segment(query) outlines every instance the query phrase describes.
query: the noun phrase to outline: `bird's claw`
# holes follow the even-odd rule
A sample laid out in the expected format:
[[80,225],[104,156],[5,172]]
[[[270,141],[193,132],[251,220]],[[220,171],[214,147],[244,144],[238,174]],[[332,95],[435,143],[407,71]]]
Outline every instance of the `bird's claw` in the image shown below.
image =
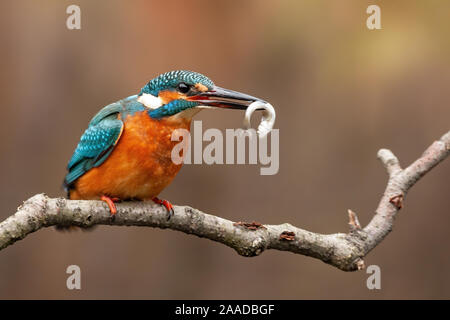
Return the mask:
[[167,221],[170,220],[171,217],[174,216],[174,211],[173,206],[169,201],[157,198],[158,197],[154,197],[152,200],[156,203],[162,205],[166,208],[167,212]]
[[169,221],[172,216],[174,216],[174,209],[172,208],[171,207],[168,211],[167,217],[167,221]]
[[103,195],[101,198],[102,201],[106,202],[110,210],[110,217],[111,221],[114,221],[117,213],[117,208],[114,202],[117,202],[121,200],[118,198],[111,198],[107,196]]

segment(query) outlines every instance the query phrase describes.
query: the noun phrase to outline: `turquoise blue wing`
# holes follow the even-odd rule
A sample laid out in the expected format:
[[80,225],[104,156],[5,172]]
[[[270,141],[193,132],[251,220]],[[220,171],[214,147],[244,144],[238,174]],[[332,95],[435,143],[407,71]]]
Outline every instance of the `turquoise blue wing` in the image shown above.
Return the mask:
[[123,106],[119,101],[102,109],[92,120],[88,128],[83,134],[77,147],[71,159],[68,164],[68,173],[65,178],[64,184],[67,189],[80,177],[89,170],[102,164],[108,157],[113,150],[119,139],[123,130],[123,122],[117,117],[123,109]]

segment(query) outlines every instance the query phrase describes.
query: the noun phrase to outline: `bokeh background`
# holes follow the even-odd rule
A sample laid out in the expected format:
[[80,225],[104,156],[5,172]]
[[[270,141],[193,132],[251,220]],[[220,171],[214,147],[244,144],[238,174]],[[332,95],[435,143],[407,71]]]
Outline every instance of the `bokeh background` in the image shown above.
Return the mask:
[[[37,193],[62,196],[61,184],[67,162],[92,116],[104,105],[137,92],[149,80],[160,73],[176,69],[190,69],[206,74],[219,85],[261,97],[271,102],[277,110],[276,128],[280,128],[280,170],[276,176],[259,176],[259,165],[186,165],[172,184],[161,195],[176,204],[184,204],[230,219],[276,224],[286,222],[320,233],[347,232],[347,208],[358,213],[362,223],[366,224],[373,214],[386,183],[386,173],[376,158],[377,149],[384,147],[392,149],[405,166],[416,159],[432,141],[450,129],[450,37],[450,1],[159,1],[21,1],[3,0],[0,5],[0,99],[2,112],[0,150],[0,220],[6,219],[24,200]],[[314,259],[285,252],[268,251],[256,258],[243,258],[224,245],[173,231],[133,227],[99,227],[93,232],[58,233],[52,228],[39,231],[0,252],[0,298],[43,298],[208,299],[403,298],[450,298],[450,243],[448,229],[450,218],[450,161],[445,161],[421,180],[410,192],[392,233],[365,260],[367,265],[375,264],[381,267],[382,289],[371,291],[366,288],[366,272],[345,273]],[[237,128],[242,126],[243,112],[207,110],[199,114],[205,128]],[[66,287],[66,267],[72,264],[80,265],[82,273],[82,290],[69,291]],[[382,31],[366,29],[366,8],[370,3],[381,6]],[[68,30],[66,9],[71,3],[81,6],[82,30]]]

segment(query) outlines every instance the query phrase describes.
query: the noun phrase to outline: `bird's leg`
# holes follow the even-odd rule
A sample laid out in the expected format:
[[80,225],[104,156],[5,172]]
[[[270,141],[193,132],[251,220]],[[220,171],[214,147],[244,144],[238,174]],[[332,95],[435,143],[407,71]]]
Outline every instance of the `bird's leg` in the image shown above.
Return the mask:
[[174,210],[172,205],[169,201],[161,199],[157,198],[159,197],[155,197],[151,199],[157,204],[163,205],[167,210],[168,212],[168,216],[167,220],[171,220],[170,219],[174,214]]
[[107,196],[103,195],[101,198],[102,201],[106,202],[110,210],[111,216],[113,218],[114,218],[117,212],[117,210],[116,206],[114,202],[117,202],[121,200],[118,198],[111,198]]

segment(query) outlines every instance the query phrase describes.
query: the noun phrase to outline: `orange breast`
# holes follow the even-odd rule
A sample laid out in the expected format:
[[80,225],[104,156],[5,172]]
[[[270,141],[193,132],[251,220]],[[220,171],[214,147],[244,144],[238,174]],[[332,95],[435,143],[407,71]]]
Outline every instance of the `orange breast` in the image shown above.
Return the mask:
[[158,195],[173,179],[181,168],[181,164],[177,165],[172,162],[171,153],[174,146],[179,142],[170,140],[173,131],[179,128],[190,130],[190,119],[181,118],[176,120],[170,119],[158,120],[151,118],[146,111],[128,115],[124,121],[124,130],[120,139],[111,154],[103,164],[90,170],[78,179],[70,195],[70,199],[98,199],[103,195],[125,199],[150,199]]

